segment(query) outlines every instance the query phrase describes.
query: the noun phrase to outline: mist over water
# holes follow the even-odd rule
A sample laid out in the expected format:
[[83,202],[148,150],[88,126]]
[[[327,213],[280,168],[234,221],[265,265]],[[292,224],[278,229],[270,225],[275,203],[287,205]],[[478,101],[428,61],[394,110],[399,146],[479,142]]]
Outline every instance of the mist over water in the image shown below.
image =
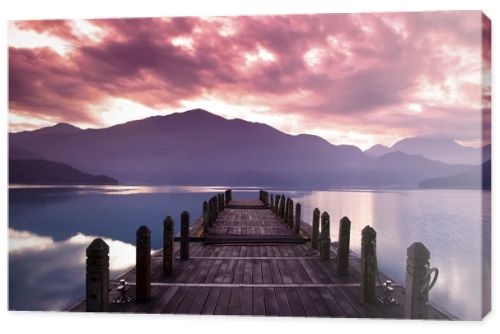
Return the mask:
[[[175,219],[175,233],[179,231],[180,213],[185,210],[189,211],[192,223],[201,216],[202,202],[217,192],[223,191],[226,187],[195,187],[69,186],[65,187],[11,187],[9,191],[9,308],[15,310],[54,310],[62,309],[84,297],[85,249],[94,237],[102,237],[110,246],[111,277],[115,277],[132,265],[135,260],[135,232],[140,225],[148,225],[152,231],[151,242],[154,249],[161,248],[162,221],[169,214]],[[270,193],[283,193],[302,204],[302,220],[310,222],[315,207],[330,214],[332,241],[338,240],[338,220],[347,215],[351,221],[351,248],[359,253],[362,227],[370,224],[377,232],[377,250],[379,269],[400,283],[405,281],[406,248],[416,241],[422,242],[431,251],[431,266],[439,267],[439,279],[430,294],[433,303],[462,319],[479,319],[481,315],[481,240],[483,234],[489,235],[489,226],[483,232],[481,217],[486,221],[490,219],[490,193],[475,190],[327,191],[288,191],[270,189]],[[258,198],[257,190],[252,188],[233,188],[233,198]]]

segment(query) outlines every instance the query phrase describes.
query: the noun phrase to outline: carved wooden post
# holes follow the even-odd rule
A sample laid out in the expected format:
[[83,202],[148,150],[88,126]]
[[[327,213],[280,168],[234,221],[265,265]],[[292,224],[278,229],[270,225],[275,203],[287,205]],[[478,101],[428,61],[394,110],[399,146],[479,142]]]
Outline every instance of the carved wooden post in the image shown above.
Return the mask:
[[206,201],[204,201],[203,204],[202,209],[203,225],[203,229],[205,233],[208,233],[209,226],[208,211],[208,205]]
[[428,316],[428,289],[424,288],[429,284],[429,277],[426,278],[429,267],[430,252],[428,250],[421,242],[415,242],[407,250],[406,283],[405,314],[405,318],[416,319],[426,319]]
[[87,247],[86,252],[86,312],[105,312],[108,310],[109,300],[109,247],[102,239],[98,238],[93,240],[91,244]]
[[289,225],[288,224],[289,215],[290,203],[290,198],[286,198],[285,203],[285,205],[284,210],[285,210],[284,214],[284,218],[285,224]]
[[288,217],[286,221],[288,225],[289,228],[292,228],[293,226],[293,201],[290,197],[289,199],[288,206],[287,215]]
[[320,247],[320,255],[321,259],[327,260],[330,259],[330,246],[331,242],[330,233],[330,224],[329,215],[327,212],[323,212],[321,216],[321,224]]
[[361,275],[360,298],[361,303],[372,303],[376,301],[376,295],[375,291],[377,270],[376,263],[376,231],[372,227],[366,226],[362,231],[361,254]]
[[136,237],[136,302],[144,302],[150,300],[151,295],[150,291],[151,285],[151,255],[150,232],[149,228],[146,226],[142,226],[137,230]]
[[218,195],[214,195],[214,200],[216,204],[217,209],[216,213],[217,211],[217,216],[219,215],[221,211],[220,204],[218,199]]
[[210,218],[212,224],[213,223],[215,216],[215,208],[213,200],[213,198],[210,198],[209,201],[209,205],[211,208],[211,214]]
[[301,218],[301,204],[299,203],[297,203],[295,209],[295,220],[294,229],[294,233],[299,234],[300,230]]
[[313,249],[318,250],[319,248],[319,231],[320,215],[320,211],[317,207],[313,212],[312,225],[312,243],[311,245]]
[[[163,222],[164,226],[163,237],[163,272],[164,276],[168,276],[173,273],[174,259],[174,223],[173,219],[168,215]],[[204,209],[206,206],[206,202],[204,202]]]
[[181,237],[180,254],[181,260],[185,260],[189,259],[189,214],[187,211],[183,211],[181,215]]
[[347,217],[343,217],[340,221],[339,228],[339,236],[337,248],[337,271],[339,276],[343,276],[348,275],[349,256],[350,240],[350,232],[351,222]]
[[280,201],[280,216],[283,220],[285,218],[285,214],[286,202],[285,197],[282,193]]

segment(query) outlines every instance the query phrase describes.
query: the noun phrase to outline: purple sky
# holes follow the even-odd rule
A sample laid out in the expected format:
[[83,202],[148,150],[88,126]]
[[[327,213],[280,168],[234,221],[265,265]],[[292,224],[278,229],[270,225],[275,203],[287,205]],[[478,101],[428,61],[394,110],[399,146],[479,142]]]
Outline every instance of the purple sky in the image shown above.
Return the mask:
[[[491,29],[479,11],[462,12],[426,12],[379,14],[352,14],[234,17],[29,21],[10,22],[9,29],[9,115],[11,132],[65,122],[84,127],[103,127],[155,115],[162,115],[199,107],[228,118],[237,118],[266,123],[288,133],[309,133],[319,135],[336,144],[354,144],[366,149],[377,142],[388,145],[404,137],[428,135],[450,137],[469,145],[479,145],[481,140],[481,110],[490,111],[489,84],[482,91],[481,82],[489,83],[490,61],[490,43],[485,37]],[[485,117],[487,129],[490,117]]]

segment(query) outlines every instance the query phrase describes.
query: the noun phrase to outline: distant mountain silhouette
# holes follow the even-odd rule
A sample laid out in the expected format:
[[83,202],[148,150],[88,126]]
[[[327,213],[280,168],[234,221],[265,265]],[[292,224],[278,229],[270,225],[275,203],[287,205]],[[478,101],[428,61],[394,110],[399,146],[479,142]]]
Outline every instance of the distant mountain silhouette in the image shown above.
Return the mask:
[[244,121],[240,119],[229,120],[200,109],[163,116],[155,116],[102,129],[74,129],[64,133],[51,131],[47,134],[40,134],[44,129],[38,130],[38,135],[34,137],[24,135],[24,139],[15,138],[15,146],[37,153],[49,160],[59,161],[94,174],[112,175],[125,183],[146,184],[179,184],[212,185],[217,184],[267,186],[314,187],[384,185],[402,184],[416,186],[417,182],[425,178],[453,175],[464,170],[464,166],[453,166],[423,158],[421,168],[417,168],[417,158],[406,155],[383,156],[374,159],[355,146],[345,145],[333,145],[320,137],[311,135],[288,135],[264,124]]
[[10,147],[9,150],[9,159],[43,159],[43,157],[39,154],[22,148],[14,147]]
[[452,176],[428,179],[419,182],[419,187],[429,189],[434,188],[443,189],[441,188],[458,189],[480,189],[491,190],[491,160],[487,160],[480,165],[471,168],[461,173]]
[[419,155],[413,155],[400,152],[391,152],[371,160],[365,162],[360,168],[360,172],[357,176],[358,182],[369,185],[378,186],[383,185],[400,186],[404,185],[409,186],[417,184],[421,180],[445,175],[456,174],[462,172],[471,167],[468,165],[451,165],[428,159]]
[[80,185],[99,184],[118,184],[117,180],[105,175],[92,175],[81,171],[66,164],[39,159],[13,159],[9,161],[9,184],[37,184],[41,185],[48,184],[76,184]]
[[387,153],[400,151],[404,153],[420,155],[432,160],[436,160],[450,164],[478,164],[481,160],[481,150],[476,148],[466,147],[458,144],[453,139],[438,137],[417,137],[413,138],[407,138],[399,141],[390,147],[388,147],[381,145],[375,145],[365,151],[366,154],[374,156],[380,156]]
[[364,153],[371,156],[378,157],[390,152],[390,148],[384,145],[378,144],[376,144],[364,151]]
[[15,145],[18,143],[33,139],[42,136],[56,134],[69,134],[78,132],[83,130],[67,123],[59,123],[55,125],[31,131],[25,131],[14,133],[9,133],[9,145]]

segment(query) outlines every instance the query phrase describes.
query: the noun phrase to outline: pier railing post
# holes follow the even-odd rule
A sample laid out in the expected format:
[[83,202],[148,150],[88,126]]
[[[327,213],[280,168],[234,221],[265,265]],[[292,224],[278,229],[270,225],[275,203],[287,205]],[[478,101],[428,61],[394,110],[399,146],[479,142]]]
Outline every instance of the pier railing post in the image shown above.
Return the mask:
[[430,252],[421,242],[415,242],[407,250],[406,283],[405,312],[405,317],[412,319],[426,319],[428,316],[428,295],[430,282],[430,275],[429,266]]
[[270,196],[270,208],[271,212],[274,212],[274,196],[272,193]]
[[223,210],[224,210],[226,206],[225,202],[226,204],[225,198],[225,194],[223,193],[221,193],[221,205]]
[[208,205],[207,201],[204,201],[203,204],[202,208],[203,212],[203,229],[205,233],[208,233],[209,227],[210,225],[208,216],[209,212],[208,209]]
[[282,193],[280,201],[280,216],[283,220],[285,218],[285,214],[286,202],[285,197]]
[[[173,219],[168,215],[163,222],[164,227],[163,232],[163,272],[164,276],[168,276],[173,274],[174,258],[174,223]],[[206,206],[206,202],[204,202],[204,209]]]
[[337,271],[339,276],[343,276],[348,275],[349,256],[350,240],[350,234],[351,222],[347,217],[343,217],[340,221],[339,228],[339,233],[337,249]]
[[275,200],[274,207],[274,213],[277,214],[278,214],[279,208],[279,200],[280,196],[276,194],[275,193],[274,202]]
[[361,274],[360,297],[360,301],[366,304],[375,302],[376,298],[375,288],[376,284],[377,267],[376,266],[376,232],[371,226],[367,226],[362,230],[361,253]]
[[87,247],[86,252],[86,312],[105,312],[108,310],[109,300],[109,247],[102,239],[98,238],[93,240],[91,244]]
[[210,225],[212,226],[215,221],[216,217],[216,206],[213,198],[211,198],[210,201],[211,212],[210,217]]
[[330,233],[330,218],[328,213],[327,212],[323,212],[321,216],[321,225],[320,248],[320,255],[321,259],[327,260],[330,259],[330,246],[331,242]]
[[289,199],[289,206],[287,212],[288,217],[287,220],[287,225],[288,223],[289,228],[293,228],[293,216],[294,204],[292,199]]
[[150,300],[151,294],[151,255],[150,232],[149,228],[146,226],[142,226],[137,230],[136,237],[136,302],[144,302]]
[[229,204],[232,199],[232,191],[233,190],[229,189],[225,191],[226,195],[226,205],[230,205]]
[[295,210],[295,218],[294,229],[294,233],[299,234],[300,230],[301,220],[301,205],[300,203],[296,203]]
[[311,245],[313,249],[318,250],[319,250],[319,233],[320,215],[320,211],[317,207],[313,212],[312,227],[312,243]]
[[180,254],[181,260],[185,260],[189,259],[189,214],[187,211],[183,211],[181,215],[181,227]]

